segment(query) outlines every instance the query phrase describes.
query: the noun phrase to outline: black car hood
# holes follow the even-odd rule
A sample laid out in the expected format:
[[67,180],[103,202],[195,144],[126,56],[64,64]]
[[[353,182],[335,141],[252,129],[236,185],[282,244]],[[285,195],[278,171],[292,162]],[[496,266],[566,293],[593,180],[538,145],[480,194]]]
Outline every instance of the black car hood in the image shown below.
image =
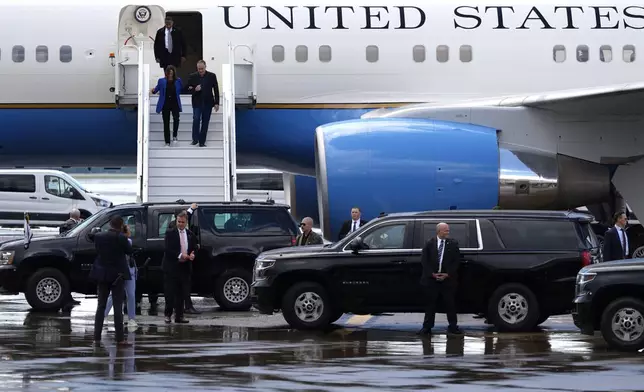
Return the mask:
[[[44,247],[50,248],[54,247],[59,243],[67,243],[77,241],[77,237],[61,237],[57,235],[53,235],[51,236],[47,236],[32,238],[30,244],[29,248],[33,248]],[[0,244],[0,250],[11,250],[24,249],[25,238],[17,240],[11,240],[4,242]]]
[[290,256],[298,254],[305,254],[318,253],[324,250],[329,248],[324,245],[312,245],[310,246],[297,246],[282,248],[275,249],[261,253],[260,256],[267,257],[273,257]]
[[614,261],[610,261],[591,265],[585,267],[580,271],[585,273],[589,272],[612,271],[618,271],[636,269],[644,269],[644,258],[637,258],[633,259]]

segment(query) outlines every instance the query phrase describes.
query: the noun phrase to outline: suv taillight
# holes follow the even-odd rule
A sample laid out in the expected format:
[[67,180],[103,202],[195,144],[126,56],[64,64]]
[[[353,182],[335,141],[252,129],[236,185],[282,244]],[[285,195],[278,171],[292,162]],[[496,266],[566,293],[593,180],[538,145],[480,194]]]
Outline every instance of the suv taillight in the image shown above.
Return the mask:
[[591,265],[592,261],[591,260],[591,256],[590,251],[586,250],[584,250],[581,255],[582,257],[582,265],[583,267]]

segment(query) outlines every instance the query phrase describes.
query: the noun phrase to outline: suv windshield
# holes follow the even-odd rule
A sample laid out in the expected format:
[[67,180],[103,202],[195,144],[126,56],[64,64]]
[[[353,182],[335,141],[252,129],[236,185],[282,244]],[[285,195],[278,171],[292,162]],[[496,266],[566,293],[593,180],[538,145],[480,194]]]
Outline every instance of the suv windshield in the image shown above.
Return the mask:
[[75,236],[86,227],[94,224],[94,222],[98,220],[101,216],[105,215],[110,209],[104,209],[91,216],[76,226],[71,230],[65,233],[61,234],[61,236]]

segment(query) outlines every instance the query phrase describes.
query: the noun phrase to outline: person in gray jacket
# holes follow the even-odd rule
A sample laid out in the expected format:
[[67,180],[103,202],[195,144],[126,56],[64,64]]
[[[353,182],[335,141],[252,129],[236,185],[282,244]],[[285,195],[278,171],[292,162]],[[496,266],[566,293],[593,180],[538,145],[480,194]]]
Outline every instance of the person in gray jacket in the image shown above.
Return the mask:
[[314,222],[312,218],[306,217],[302,219],[300,226],[302,230],[302,234],[297,237],[295,245],[297,246],[318,245],[322,245],[324,242],[321,236],[316,233],[312,230]]

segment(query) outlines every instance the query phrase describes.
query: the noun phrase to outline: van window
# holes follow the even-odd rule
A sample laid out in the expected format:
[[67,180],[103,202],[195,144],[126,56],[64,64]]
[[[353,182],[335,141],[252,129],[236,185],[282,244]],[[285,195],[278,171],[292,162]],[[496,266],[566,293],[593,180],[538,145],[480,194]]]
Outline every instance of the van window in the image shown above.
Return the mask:
[[204,229],[209,225],[211,230],[219,234],[240,234],[283,235],[296,235],[295,231],[296,227],[289,215],[285,210],[274,208],[269,209],[238,210],[233,212],[218,210],[202,210],[205,216]]
[[47,193],[59,197],[72,199],[74,194],[72,185],[62,178],[57,176],[47,175],[45,177],[45,189]]
[[492,220],[497,229],[506,249],[513,250],[579,250],[579,241],[575,227],[575,223],[571,221],[543,220]]
[[4,174],[0,174],[0,192],[9,192],[30,193],[34,193],[36,190],[36,181],[34,175],[24,175]]

